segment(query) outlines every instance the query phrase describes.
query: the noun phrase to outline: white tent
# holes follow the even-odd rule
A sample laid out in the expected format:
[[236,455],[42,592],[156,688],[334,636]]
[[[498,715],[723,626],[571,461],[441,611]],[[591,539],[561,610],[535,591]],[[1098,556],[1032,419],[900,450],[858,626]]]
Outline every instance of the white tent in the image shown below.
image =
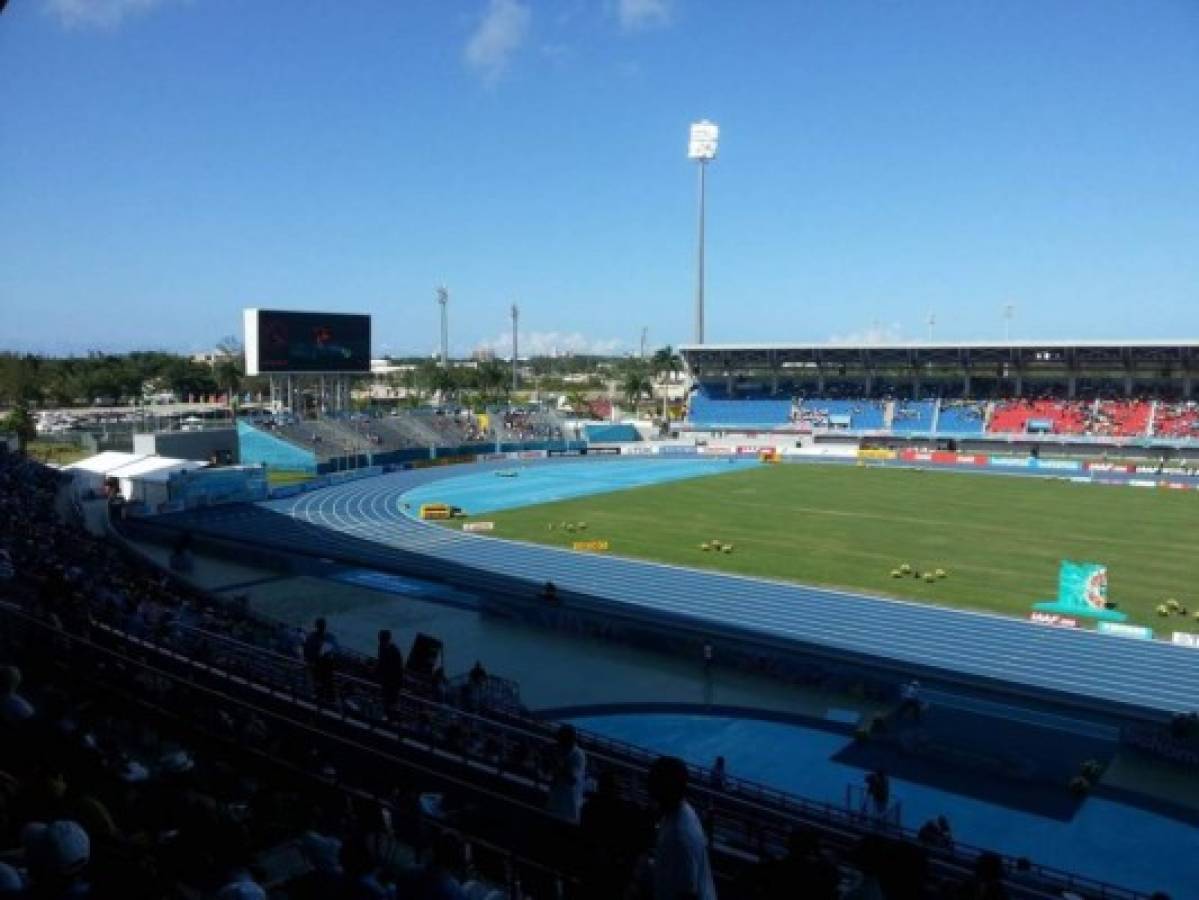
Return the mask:
[[109,476],[119,479],[121,493],[128,502],[140,502],[152,509],[169,500],[168,491],[168,482],[171,475],[177,472],[203,468],[208,464],[196,461],[153,456],[148,456],[131,462],[109,472]]
[[98,493],[103,487],[104,481],[112,471],[147,458],[141,454],[112,451],[106,451],[65,466],[64,470],[72,473],[77,492],[82,493],[90,490]]

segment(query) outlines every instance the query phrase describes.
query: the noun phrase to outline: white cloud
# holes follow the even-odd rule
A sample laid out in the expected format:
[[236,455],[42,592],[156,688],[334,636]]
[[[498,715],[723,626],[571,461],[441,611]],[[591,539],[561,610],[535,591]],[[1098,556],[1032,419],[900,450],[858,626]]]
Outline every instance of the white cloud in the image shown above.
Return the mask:
[[43,0],[46,10],[58,19],[64,27],[97,27],[110,28],[119,25],[125,18],[148,12],[164,4],[168,0]]
[[[521,356],[539,356],[565,353],[603,355],[614,355],[626,346],[621,339],[589,339],[580,332],[560,332],[556,331],[540,332],[520,332],[518,351]],[[495,352],[497,356],[510,356],[512,341],[512,334],[510,331],[479,342],[478,349],[489,349]]]
[[673,0],[617,0],[616,15],[621,28],[627,32],[668,25],[673,16]]
[[898,323],[882,324],[875,322],[868,328],[840,335],[834,335],[829,338],[829,343],[839,343],[859,345],[874,345],[907,343],[911,341],[904,338],[902,326]]
[[513,54],[522,46],[528,36],[532,15],[530,8],[515,0],[489,0],[486,11],[468,40],[464,49],[464,59],[468,66],[480,73],[486,82],[494,83],[505,71]]

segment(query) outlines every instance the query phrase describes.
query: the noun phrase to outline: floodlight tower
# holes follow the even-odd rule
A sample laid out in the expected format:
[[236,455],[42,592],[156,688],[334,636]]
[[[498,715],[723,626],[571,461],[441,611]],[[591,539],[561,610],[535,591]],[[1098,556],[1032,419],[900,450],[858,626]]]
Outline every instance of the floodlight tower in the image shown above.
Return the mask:
[[436,289],[437,301],[440,307],[440,361],[443,369],[448,369],[448,310],[449,294],[446,286],[441,286]]
[[518,330],[519,310],[517,304],[513,303],[511,306],[512,330],[512,391],[514,394],[517,389],[518,379]]
[[704,344],[704,291],[705,269],[705,227],[706,165],[716,157],[719,132],[719,126],[705,119],[691,125],[688,149],[688,158],[698,162],[699,179],[698,236],[697,265],[697,284],[695,318],[695,344]]
[[930,311],[926,320],[928,328],[928,339],[931,344],[933,340],[933,334],[936,321],[935,314],[931,311]]
[[1005,342],[1010,342],[1011,321],[1014,315],[1015,307],[1013,303],[1004,304],[1003,310],[1004,326],[1004,336]]

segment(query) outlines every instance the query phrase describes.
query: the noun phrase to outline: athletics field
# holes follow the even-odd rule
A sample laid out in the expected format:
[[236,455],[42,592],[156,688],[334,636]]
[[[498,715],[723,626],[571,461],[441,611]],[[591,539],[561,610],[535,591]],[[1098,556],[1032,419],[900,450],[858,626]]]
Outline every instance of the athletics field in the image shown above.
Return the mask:
[[[1148,625],[1160,632],[1199,631],[1193,612],[1199,611],[1199,493],[1070,483],[1042,478],[1005,477],[904,469],[813,465],[777,465],[735,470],[715,477],[697,478],[482,514],[473,519],[495,522],[494,536],[570,548],[578,541],[606,541],[612,554],[737,574],[761,576],[1024,616],[1035,601],[1055,598],[1059,560],[1102,562],[1109,567],[1109,596],[1133,623]],[[946,570],[947,577],[930,582],[890,574],[905,563],[917,571]],[[1162,618],[1155,609],[1169,598],[1177,599],[1189,612]],[[713,542],[732,546],[732,552],[700,548]]]

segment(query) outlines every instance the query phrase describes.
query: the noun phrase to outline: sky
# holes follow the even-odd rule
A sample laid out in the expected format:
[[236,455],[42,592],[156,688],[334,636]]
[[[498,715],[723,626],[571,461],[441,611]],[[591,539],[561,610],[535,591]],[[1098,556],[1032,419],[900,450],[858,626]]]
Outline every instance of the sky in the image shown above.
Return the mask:
[[1013,339],[1199,339],[1199,0],[352,0],[13,0],[0,18],[0,348],[59,353],[144,348],[200,350],[239,330],[244,306],[373,313],[375,353],[431,354],[438,344],[437,285],[450,289],[451,352],[510,345],[509,305],[519,304],[522,352],[637,350],[644,328],[651,348],[693,340],[698,170],[685,156],[689,123],[705,117],[721,125],[720,151],[707,174],[707,341],[925,340],[931,312],[936,340],[1002,340],[1009,303]]

